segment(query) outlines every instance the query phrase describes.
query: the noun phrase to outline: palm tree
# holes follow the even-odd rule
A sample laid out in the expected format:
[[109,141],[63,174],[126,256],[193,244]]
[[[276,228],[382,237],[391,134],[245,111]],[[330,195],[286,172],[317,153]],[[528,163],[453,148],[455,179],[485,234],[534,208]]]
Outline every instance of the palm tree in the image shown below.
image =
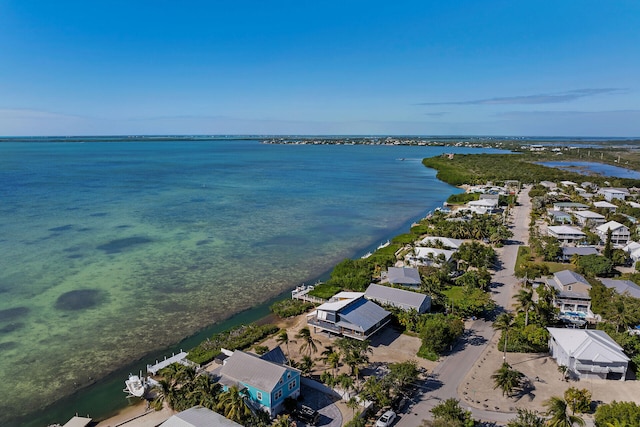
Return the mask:
[[585,426],[585,421],[581,417],[567,413],[568,406],[565,400],[560,397],[554,396],[544,402],[544,406],[547,408],[546,415],[551,417],[547,422],[547,427],[572,427],[577,424],[579,426]]
[[290,427],[295,426],[295,422],[291,419],[289,415],[278,415],[273,421],[273,422],[270,427]]
[[359,404],[359,403],[355,396],[353,396],[349,398],[350,399],[346,402],[346,406],[351,409],[352,409],[353,415],[355,418],[355,412],[357,408],[358,410]]
[[303,375],[307,375],[310,374],[312,369],[315,362],[314,361],[310,356],[306,355],[304,355],[301,362],[299,363],[298,367]]
[[567,376],[568,368],[566,365],[559,365],[557,369],[561,374],[561,380],[566,380]]
[[217,398],[220,392],[221,388],[220,384],[211,380],[209,376],[205,374],[201,374],[196,377],[192,384],[192,388],[187,396],[189,403],[188,407],[199,405],[214,410],[217,403]]
[[507,427],[545,427],[545,420],[535,411],[519,408],[517,408],[517,417],[513,419],[508,422]]
[[344,357],[344,363],[349,366],[351,370],[351,374],[354,375],[357,381],[359,377],[360,368],[368,364],[369,362],[369,358],[365,352],[358,351],[357,349],[351,349]]
[[505,362],[492,376],[494,383],[494,389],[501,388],[504,396],[505,394],[511,398],[513,390],[521,387],[524,374],[514,369],[512,369],[510,365]]
[[330,366],[335,374],[340,362],[340,354],[331,346],[327,346],[321,354],[322,360],[326,365]]
[[166,380],[164,378],[159,381],[158,385],[154,387],[155,397],[151,404],[152,407],[157,411],[161,410],[165,404],[171,408],[175,405],[176,395],[177,390],[174,383]]
[[277,337],[277,341],[278,345],[285,344],[287,353],[286,355],[287,357],[287,361],[289,361],[289,349],[288,345],[290,341],[288,335],[287,331],[284,329],[279,332],[279,333]]
[[251,411],[246,402],[245,397],[240,391],[237,386],[231,386],[228,390],[221,394],[216,408],[223,411],[223,415],[227,418],[242,424],[243,420],[251,415]]
[[300,347],[300,352],[302,352],[307,349],[310,357],[313,351],[313,353],[317,352],[317,345],[319,342],[319,340],[315,339],[311,334],[309,327],[303,327],[299,332],[299,333],[295,335],[295,338],[302,340]]
[[503,334],[504,338],[503,361],[507,362],[506,361],[506,351],[507,347],[508,333],[514,322],[513,314],[507,312],[503,312],[498,316],[493,324],[493,328],[497,330],[501,330]]
[[518,312],[525,312],[525,328],[528,324],[529,316],[529,312],[535,305],[533,298],[533,291],[529,291],[522,288],[515,297],[518,302],[516,305]]

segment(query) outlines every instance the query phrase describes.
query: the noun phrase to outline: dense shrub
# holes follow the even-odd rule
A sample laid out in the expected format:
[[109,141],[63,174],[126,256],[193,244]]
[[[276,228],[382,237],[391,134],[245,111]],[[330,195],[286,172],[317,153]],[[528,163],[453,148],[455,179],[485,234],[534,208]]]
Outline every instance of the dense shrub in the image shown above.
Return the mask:
[[425,316],[422,326],[420,334],[422,341],[422,345],[418,353],[418,356],[433,360],[437,359],[443,352],[450,348],[453,344],[464,332],[464,324],[460,318],[452,315],[436,314]]
[[277,332],[279,328],[272,324],[262,325],[250,324],[240,326],[214,335],[200,344],[189,352],[187,358],[195,363],[201,364],[206,363],[212,360],[221,352],[221,347],[229,350],[246,349],[264,338]]
[[282,318],[296,316],[303,313],[313,307],[313,303],[302,301],[295,299],[287,299],[273,303],[269,309],[273,313]]

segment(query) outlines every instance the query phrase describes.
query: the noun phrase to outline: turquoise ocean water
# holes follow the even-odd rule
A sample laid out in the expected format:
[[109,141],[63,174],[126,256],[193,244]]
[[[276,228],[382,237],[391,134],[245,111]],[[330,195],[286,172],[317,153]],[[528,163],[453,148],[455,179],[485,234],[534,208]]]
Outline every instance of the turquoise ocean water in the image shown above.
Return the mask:
[[[104,402],[104,378],[144,357],[159,357],[159,352],[201,329],[264,302],[302,282],[314,280],[343,258],[359,256],[439,205],[456,189],[435,179],[435,171],[423,167],[419,160],[445,152],[480,152],[466,148],[327,145],[268,145],[256,140],[130,141],[103,142],[87,138],[85,143],[15,141],[0,143],[0,392],[0,425],[26,425],[25,416],[60,422],[60,404],[70,417],[78,401],[93,395]],[[91,415],[97,416],[113,408],[113,403],[98,405]],[[66,396],[71,396],[55,406],[57,411],[44,407]],[[123,385],[124,377],[111,380]]]

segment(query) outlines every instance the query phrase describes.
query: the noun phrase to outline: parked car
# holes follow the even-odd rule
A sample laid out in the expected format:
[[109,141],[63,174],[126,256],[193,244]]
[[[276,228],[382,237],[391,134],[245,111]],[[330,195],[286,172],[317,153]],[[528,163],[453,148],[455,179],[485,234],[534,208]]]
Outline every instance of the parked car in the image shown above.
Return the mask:
[[307,406],[302,405],[300,409],[296,411],[296,418],[302,421],[308,425],[313,426],[317,425],[318,421],[319,421],[320,415],[317,411]]
[[396,414],[393,410],[388,410],[378,419],[376,423],[376,427],[390,427],[396,418]]

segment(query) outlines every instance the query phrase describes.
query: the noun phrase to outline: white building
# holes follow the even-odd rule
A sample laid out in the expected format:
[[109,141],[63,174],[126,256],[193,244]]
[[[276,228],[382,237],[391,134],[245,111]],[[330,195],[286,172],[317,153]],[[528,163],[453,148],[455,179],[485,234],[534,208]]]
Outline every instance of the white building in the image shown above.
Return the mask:
[[572,214],[576,217],[577,222],[582,226],[593,227],[597,226],[606,222],[605,216],[598,213],[587,210],[582,211],[577,211]]
[[613,204],[606,201],[596,201],[598,202],[594,202],[594,207],[597,208],[601,209],[605,209],[611,212],[615,212],[617,208],[617,206]]
[[547,227],[547,234],[558,239],[562,243],[572,243],[583,240],[587,235],[577,228],[561,225],[559,226],[551,226]]
[[618,245],[626,245],[630,238],[630,231],[628,227],[615,221],[610,221],[597,227],[596,228],[596,232],[600,238],[602,242],[606,242],[607,238],[608,230],[610,229],[612,233],[611,240],[613,244]]

